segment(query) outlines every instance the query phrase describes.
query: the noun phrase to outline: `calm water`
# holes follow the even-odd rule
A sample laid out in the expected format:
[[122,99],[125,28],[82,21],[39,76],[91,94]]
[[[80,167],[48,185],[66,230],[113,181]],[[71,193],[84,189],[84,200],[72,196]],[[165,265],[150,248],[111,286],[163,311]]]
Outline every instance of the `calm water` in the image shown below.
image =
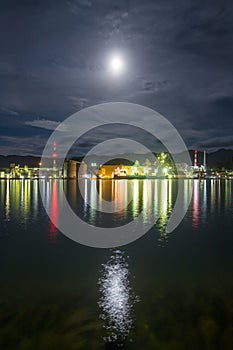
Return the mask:
[[105,200],[115,199],[117,207],[126,204],[128,194],[133,193],[132,202],[123,210],[110,216],[94,210],[82,201],[76,181],[45,181],[44,186],[47,196],[47,205],[55,222],[59,220],[57,216],[57,200],[59,192],[63,188],[74,211],[86,221],[94,225],[108,227],[119,226],[134,219],[144,208],[144,223],[152,222],[159,211],[160,217],[156,225],[143,237],[132,244],[116,249],[96,249],[80,245],[63,236],[50,221],[42,205],[37,181],[0,180],[1,251],[0,322],[0,349],[62,349],[157,349],[161,350],[188,349],[233,349],[232,323],[233,307],[233,257],[232,253],[233,241],[233,181],[227,180],[185,180],[185,201],[190,187],[190,181],[194,183],[192,202],[184,220],[172,234],[166,234],[166,225],[176,197],[177,182],[173,180],[148,180],[84,181],[83,185],[90,204],[101,208],[101,203],[94,195],[93,186],[97,186],[98,191]]

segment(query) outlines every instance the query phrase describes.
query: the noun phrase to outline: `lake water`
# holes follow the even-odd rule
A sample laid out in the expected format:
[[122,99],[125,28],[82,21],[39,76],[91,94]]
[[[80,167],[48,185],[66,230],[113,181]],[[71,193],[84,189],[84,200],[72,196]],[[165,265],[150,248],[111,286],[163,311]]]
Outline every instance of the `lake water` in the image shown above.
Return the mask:
[[87,222],[93,225],[105,227],[120,226],[134,219],[143,210],[143,221],[150,224],[159,212],[161,217],[149,232],[133,243],[116,249],[98,249],[80,245],[61,234],[47,216],[40,197],[38,181],[26,180],[0,180],[1,246],[0,261],[1,274],[0,297],[0,348],[18,350],[39,349],[51,350],[104,349],[157,349],[162,350],[233,349],[233,310],[233,229],[233,180],[185,180],[185,197],[190,189],[190,181],[193,181],[193,197],[187,213],[181,224],[170,234],[166,234],[166,225],[176,199],[177,180],[132,180],[94,181],[84,180],[83,185],[90,205],[95,204],[101,209],[101,202],[95,195],[94,186],[105,200],[115,199],[117,205],[125,205],[128,194],[132,193],[132,200],[126,208],[110,216],[95,210],[83,202],[79,192],[76,180],[63,181],[57,180],[44,181],[48,208],[53,221],[60,220],[57,216],[57,200],[59,191],[64,190],[71,206],[76,213]]

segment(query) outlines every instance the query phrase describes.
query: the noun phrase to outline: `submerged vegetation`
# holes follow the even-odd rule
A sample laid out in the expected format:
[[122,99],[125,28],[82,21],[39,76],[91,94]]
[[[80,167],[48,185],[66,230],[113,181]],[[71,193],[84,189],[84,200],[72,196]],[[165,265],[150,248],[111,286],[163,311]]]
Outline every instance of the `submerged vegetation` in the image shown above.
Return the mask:
[[[135,310],[141,317],[136,317],[135,327],[123,345],[123,349],[131,349],[144,350],[148,349],[169,350],[183,349],[224,350],[232,349],[233,339],[233,325],[232,321],[233,311],[233,301],[231,297],[231,293],[223,295],[217,290],[201,289],[187,292],[183,290],[162,293],[158,291],[156,295],[147,294],[150,299],[146,304],[142,301],[136,305]],[[2,303],[0,317],[1,330],[0,335],[0,348],[5,350],[9,349],[20,350],[38,349],[51,350],[67,349],[71,350],[90,349],[114,349],[114,343],[110,344],[104,343],[104,336],[103,321],[87,307],[78,304],[77,300],[69,300],[66,295],[65,299],[42,300],[38,302]]]

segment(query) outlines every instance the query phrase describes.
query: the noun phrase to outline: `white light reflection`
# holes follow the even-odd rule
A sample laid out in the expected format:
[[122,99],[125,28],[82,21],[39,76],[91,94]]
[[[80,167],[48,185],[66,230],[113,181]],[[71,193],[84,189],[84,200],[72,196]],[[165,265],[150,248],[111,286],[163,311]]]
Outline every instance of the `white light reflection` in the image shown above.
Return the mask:
[[139,212],[139,203],[138,199],[139,193],[139,180],[136,180],[136,178],[133,182],[133,204],[132,202],[133,217],[134,217],[138,216]]
[[128,265],[121,251],[118,250],[113,252],[113,254],[107,263],[103,264],[102,275],[99,280],[99,289],[101,296],[98,303],[102,312],[100,316],[105,322],[104,328],[106,329],[106,337],[103,339],[107,342],[122,342],[129,334],[133,326],[133,322],[132,313],[134,304],[139,300],[134,294],[130,286],[129,277],[130,273],[129,272]]
[[32,192],[33,196],[33,215],[34,219],[37,218],[38,212],[37,213],[38,209],[38,181],[33,181],[33,188]]
[[[86,180],[88,185],[87,189],[88,193],[85,198],[85,200],[90,197],[90,209],[89,207],[90,214],[89,212],[90,217],[90,221],[91,223],[95,223],[96,217],[96,210],[93,208],[98,208],[97,205],[97,200],[95,188],[96,187],[98,182],[96,181],[90,181]],[[89,197],[88,196],[89,194]]]

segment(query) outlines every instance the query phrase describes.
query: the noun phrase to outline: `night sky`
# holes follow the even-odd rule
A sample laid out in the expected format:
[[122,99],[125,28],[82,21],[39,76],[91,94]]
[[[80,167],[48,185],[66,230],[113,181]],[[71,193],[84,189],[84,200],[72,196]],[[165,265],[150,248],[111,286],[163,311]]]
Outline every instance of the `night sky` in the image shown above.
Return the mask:
[[[233,148],[233,2],[229,0],[184,0],[180,1],[168,0],[135,1],[89,0],[0,0],[0,7],[0,154],[29,154],[40,155],[47,139],[55,127],[68,116],[81,109],[96,104],[115,101],[132,102],[152,108],[166,117],[179,131],[189,148],[211,151],[220,148]],[[115,77],[109,69],[109,60],[116,52],[124,61],[124,72]],[[88,137],[80,147],[88,150]]]

